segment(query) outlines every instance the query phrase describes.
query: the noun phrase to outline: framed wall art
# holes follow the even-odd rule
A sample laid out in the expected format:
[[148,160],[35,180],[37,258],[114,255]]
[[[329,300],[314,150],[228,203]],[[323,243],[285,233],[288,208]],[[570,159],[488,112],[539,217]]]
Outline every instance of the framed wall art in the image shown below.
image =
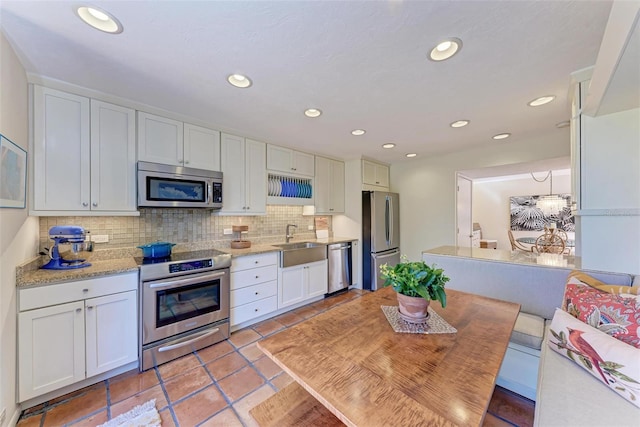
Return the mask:
[[556,212],[550,213],[543,212],[537,205],[539,199],[546,196],[539,195],[523,196],[514,196],[510,197],[510,227],[512,231],[543,231],[545,226],[551,223],[555,223],[558,228],[567,232],[571,232],[575,231],[575,219],[571,211],[571,194],[556,194],[556,196],[564,200],[563,207]]
[[27,152],[7,138],[0,134],[0,208],[26,208],[26,192],[27,170]]

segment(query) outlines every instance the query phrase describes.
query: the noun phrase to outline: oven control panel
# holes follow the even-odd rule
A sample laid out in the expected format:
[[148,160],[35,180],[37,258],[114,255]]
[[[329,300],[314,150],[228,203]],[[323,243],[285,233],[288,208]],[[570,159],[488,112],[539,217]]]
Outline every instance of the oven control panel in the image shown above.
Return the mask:
[[202,269],[209,268],[213,267],[213,259],[204,259],[202,260],[197,260],[184,262],[174,263],[169,264],[169,273],[176,273],[189,271]]

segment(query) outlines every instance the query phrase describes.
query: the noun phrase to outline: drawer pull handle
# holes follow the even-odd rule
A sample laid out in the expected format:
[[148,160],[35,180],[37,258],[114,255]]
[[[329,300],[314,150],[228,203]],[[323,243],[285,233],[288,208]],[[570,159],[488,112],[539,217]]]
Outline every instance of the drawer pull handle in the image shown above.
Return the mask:
[[258,261],[254,261],[255,264],[258,264],[260,262]]
[[86,288],[81,291],[85,293],[89,291],[87,288]]
[[78,313],[79,313],[83,310],[81,308],[77,308],[76,311]]
[[256,275],[255,278],[258,279],[259,277],[260,276]]
[[253,311],[257,312],[260,310],[257,308]]
[[256,295],[258,295],[260,293],[256,291],[255,294]]
[[89,310],[95,308],[92,306],[87,306],[86,308]]

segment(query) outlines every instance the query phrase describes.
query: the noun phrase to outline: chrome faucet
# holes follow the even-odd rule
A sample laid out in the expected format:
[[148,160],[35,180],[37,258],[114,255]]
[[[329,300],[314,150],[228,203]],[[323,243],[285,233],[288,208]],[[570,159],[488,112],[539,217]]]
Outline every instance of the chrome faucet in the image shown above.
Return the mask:
[[288,243],[290,239],[294,237],[293,233],[291,232],[290,231],[290,227],[298,228],[297,227],[297,225],[291,224],[287,224],[286,227],[286,243]]

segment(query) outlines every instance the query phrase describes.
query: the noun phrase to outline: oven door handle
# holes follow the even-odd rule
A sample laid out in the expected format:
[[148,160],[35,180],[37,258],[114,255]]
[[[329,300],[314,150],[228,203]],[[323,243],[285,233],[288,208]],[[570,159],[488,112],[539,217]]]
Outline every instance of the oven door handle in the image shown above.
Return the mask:
[[202,281],[216,278],[224,276],[227,273],[223,271],[205,275],[207,276],[200,276],[196,278],[192,278],[179,280],[173,280],[169,282],[164,281],[157,283],[152,283],[147,286],[151,289],[171,288],[183,285],[202,282]]
[[186,341],[178,342],[176,344],[172,344],[158,348],[158,352],[164,352],[187,346],[197,341],[216,333],[220,331],[220,328],[215,328],[209,331],[205,331],[200,333],[195,337]]

